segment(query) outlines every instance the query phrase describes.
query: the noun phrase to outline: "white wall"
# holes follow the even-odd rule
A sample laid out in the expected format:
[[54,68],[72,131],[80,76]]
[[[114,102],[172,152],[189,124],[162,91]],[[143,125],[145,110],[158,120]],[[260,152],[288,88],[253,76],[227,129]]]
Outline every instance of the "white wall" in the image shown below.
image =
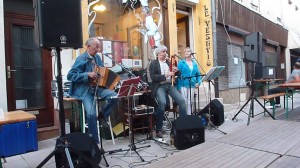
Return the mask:
[[0,77],[2,78],[0,84],[0,104],[0,108],[1,108],[5,111],[7,111],[7,95],[6,80],[6,76],[5,59],[5,49],[4,26],[4,8],[3,1],[1,0],[0,3]]
[[[61,71],[63,81],[66,81],[67,79],[67,74],[68,72],[71,68],[75,60],[74,58],[73,60],[73,52],[77,52],[75,50],[69,49],[64,49],[60,52],[61,62],[62,66]],[[57,57],[54,57],[53,55],[52,60],[53,78],[53,80],[56,80],[57,72],[58,74],[57,67]],[[54,109],[59,109],[59,107],[57,105],[58,99],[56,98],[54,98]],[[70,104],[66,104],[66,103],[64,104],[65,108],[69,108]]]

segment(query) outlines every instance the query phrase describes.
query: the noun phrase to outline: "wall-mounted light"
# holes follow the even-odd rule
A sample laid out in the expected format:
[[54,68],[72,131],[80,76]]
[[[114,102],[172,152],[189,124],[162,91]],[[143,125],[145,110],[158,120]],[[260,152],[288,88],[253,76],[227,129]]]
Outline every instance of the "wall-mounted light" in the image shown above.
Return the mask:
[[106,10],[106,8],[104,4],[100,1],[100,2],[93,7],[93,10],[102,12]]

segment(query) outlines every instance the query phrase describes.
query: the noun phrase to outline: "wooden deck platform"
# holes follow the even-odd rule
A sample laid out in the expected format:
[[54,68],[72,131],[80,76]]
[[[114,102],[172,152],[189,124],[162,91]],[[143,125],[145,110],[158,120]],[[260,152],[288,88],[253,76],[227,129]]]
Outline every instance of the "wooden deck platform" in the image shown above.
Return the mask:
[[211,168],[220,167],[245,167],[249,168],[254,167],[300,167],[300,123],[298,122],[277,120],[270,120],[266,119],[251,123],[250,125],[232,133],[230,133],[224,137],[212,142],[206,142],[185,150],[146,166],[155,168],[160,167],[204,167],[213,167]]

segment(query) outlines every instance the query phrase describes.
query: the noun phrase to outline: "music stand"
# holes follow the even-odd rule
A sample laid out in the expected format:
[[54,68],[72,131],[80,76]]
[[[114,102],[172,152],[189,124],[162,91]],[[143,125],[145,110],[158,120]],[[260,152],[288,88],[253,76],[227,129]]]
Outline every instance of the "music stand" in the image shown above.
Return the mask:
[[212,83],[212,79],[213,80],[218,77],[225,67],[226,66],[215,66],[217,67],[212,67],[208,72],[206,76],[202,78],[202,81],[207,81],[209,83],[208,85],[209,89],[208,93],[209,91],[209,98],[208,115],[208,124],[207,128],[210,128],[211,127],[216,129],[222,133],[226,135],[226,133],[218,129],[211,121],[211,88],[210,84]]
[[[139,83],[140,81],[140,77],[134,77],[136,78],[129,79],[122,82],[121,87],[119,90],[118,95],[114,98],[123,98],[125,97],[129,99],[132,97],[134,97],[134,93],[136,92],[136,87]],[[145,146],[136,148],[138,147],[135,146],[133,131],[133,127],[132,122],[133,121],[131,111],[130,103],[128,103],[128,108],[129,126],[129,138],[130,140],[129,149],[122,150],[109,152],[109,154],[110,154],[127,151],[124,155],[124,156],[130,151],[134,151],[143,162],[145,161],[140,155],[137,151],[137,149],[143,148],[150,147],[150,145]]]

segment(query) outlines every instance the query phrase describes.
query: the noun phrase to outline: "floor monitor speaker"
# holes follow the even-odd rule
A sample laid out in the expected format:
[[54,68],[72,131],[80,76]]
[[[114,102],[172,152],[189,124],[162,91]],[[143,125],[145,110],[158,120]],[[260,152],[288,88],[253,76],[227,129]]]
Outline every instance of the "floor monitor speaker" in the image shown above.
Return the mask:
[[215,99],[211,101],[210,104],[208,104],[203,110],[202,109],[200,113],[202,114],[204,113],[209,114],[209,105],[210,107],[210,117],[211,115],[210,119],[212,123],[216,126],[219,126],[223,124],[224,122],[224,107],[221,102],[217,99]]
[[[99,164],[101,160],[101,155],[100,150],[98,146],[93,138],[88,135],[90,134],[76,132],[74,133],[66,134],[66,138],[69,143],[70,143],[71,147],[80,152],[86,156],[91,159],[96,163]],[[93,166],[88,163],[82,158],[80,157],[76,154],[70,151],[71,156],[74,167],[83,168],[88,167],[93,168]],[[55,154],[56,167],[64,167],[64,163],[68,163],[66,156],[64,151],[58,152],[60,153]]]
[[205,142],[205,138],[204,127],[202,124],[201,119],[199,116],[193,115],[186,115],[188,116],[179,117],[175,120],[172,126],[172,133],[174,136],[174,146],[179,150],[181,150],[186,149],[201,143]]
[[82,32],[82,23],[81,4],[81,0],[36,0],[34,4],[35,12],[35,24],[34,22],[35,29],[35,39],[38,46],[45,48],[82,48],[83,41]]

